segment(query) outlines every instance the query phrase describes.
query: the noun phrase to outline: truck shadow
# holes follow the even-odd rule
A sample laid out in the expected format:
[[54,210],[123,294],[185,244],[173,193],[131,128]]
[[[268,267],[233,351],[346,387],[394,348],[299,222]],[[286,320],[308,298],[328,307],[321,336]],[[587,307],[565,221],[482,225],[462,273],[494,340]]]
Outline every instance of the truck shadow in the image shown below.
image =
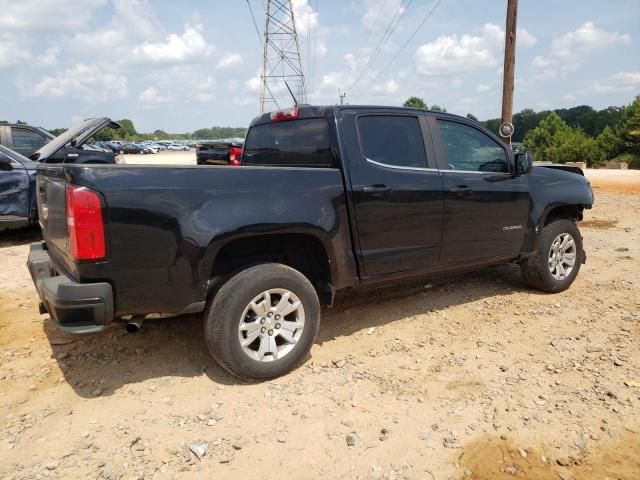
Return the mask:
[[[333,308],[323,310],[321,327],[316,342],[321,344],[342,336],[347,336],[366,328],[381,326],[405,318],[426,313],[431,311],[436,312],[455,306],[471,303],[488,298],[504,296],[528,289],[521,278],[519,266],[511,264],[486,267],[475,271],[452,275],[444,275],[426,280],[423,279],[401,285],[375,288],[367,291],[349,292],[337,298]],[[536,295],[544,294],[532,289],[529,293]]]
[[33,243],[42,240],[42,233],[38,225],[29,227],[12,230],[0,231],[0,248],[16,246]]
[[[199,315],[145,321],[139,333],[129,335],[119,324],[105,332],[80,337],[63,334],[49,318],[44,323],[44,329],[67,382],[79,396],[87,398],[110,395],[124,387],[140,388],[135,384],[152,379],[144,388],[154,389],[179,383],[182,378],[207,376],[213,383],[227,385],[250,385],[233,377],[216,364],[207,351],[202,334],[202,319]],[[363,329],[385,325],[408,317],[497,296],[505,296],[525,288],[519,276],[519,269],[511,264],[483,269],[473,273],[415,282],[408,285],[388,287],[345,295],[338,298],[334,307],[323,309],[323,318],[316,343],[321,344],[342,336],[348,336]]]

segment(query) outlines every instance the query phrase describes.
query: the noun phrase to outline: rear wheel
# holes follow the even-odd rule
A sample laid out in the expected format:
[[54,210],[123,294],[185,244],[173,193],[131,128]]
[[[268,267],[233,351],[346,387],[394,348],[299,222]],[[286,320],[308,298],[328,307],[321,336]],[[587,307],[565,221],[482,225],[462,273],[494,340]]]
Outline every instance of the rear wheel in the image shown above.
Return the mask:
[[286,373],[298,366],[310,350],[319,327],[320,307],[316,291],[307,278],[296,270],[281,264],[264,264],[248,268],[230,278],[219,290],[208,307],[204,324],[205,338],[209,351],[222,367],[237,377],[244,379],[262,380],[276,377]]
[[580,231],[574,222],[564,219],[560,219],[545,226],[540,234],[536,253],[522,262],[521,269],[526,282],[531,286],[540,290],[552,293],[564,291],[573,283],[579,271],[580,266],[584,259],[584,253]]

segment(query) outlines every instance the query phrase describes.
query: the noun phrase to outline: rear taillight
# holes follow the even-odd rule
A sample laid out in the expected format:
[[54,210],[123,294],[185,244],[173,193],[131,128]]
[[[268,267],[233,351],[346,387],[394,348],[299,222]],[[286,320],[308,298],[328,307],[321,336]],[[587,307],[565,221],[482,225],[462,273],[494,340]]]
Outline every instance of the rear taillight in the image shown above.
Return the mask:
[[288,121],[298,119],[299,115],[299,111],[298,107],[293,107],[291,108],[274,111],[270,113],[270,118],[271,122],[275,122]]
[[229,164],[233,166],[240,166],[240,162],[242,157],[243,152],[243,148],[241,147],[230,147],[229,156]]
[[105,244],[105,236],[102,212],[102,203],[98,194],[88,188],[67,184],[66,189],[66,215],[69,241],[69,253],[76,260],[92,260],[104,258],[106,253]]

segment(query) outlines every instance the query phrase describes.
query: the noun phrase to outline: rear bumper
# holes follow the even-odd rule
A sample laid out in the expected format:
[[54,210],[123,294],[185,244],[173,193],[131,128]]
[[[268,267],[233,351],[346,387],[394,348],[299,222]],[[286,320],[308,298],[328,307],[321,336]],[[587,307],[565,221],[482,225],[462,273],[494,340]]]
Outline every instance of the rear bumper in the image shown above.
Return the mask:
[[35,243],[31,245],[27,264],[35,286],[44,308],[59,325],[62,330],[72,333],[90,333],[102,331],[113,319],[113,294],[111,285],[105,282],[95,283],[79,283],[56,271],[51,261],[48,251],[44,249],[44,243]]

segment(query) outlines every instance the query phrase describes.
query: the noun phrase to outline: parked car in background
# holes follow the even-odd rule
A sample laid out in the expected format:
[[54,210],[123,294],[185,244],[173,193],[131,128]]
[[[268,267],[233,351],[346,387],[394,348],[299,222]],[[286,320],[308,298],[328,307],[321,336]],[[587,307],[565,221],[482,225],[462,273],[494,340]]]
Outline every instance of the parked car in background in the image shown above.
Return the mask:
[[196,159],[198,165],[228,165],[239,166],[243,151],[243,140],[237,139],[201,141],[196,143]]
[[154,154],[158,153],[158,149],[152,144],[143,142],[138,144],[144,149],[144,153],[149,154]]
[[111,164],[118,163],[118,159],[115,153],[103,148],[96,147],[87,143],[95,134],[107,127],[116,129],[121,127],[106,116],[87,120],[69,129],[46,144],[29,156],[30,159],[43,163],[92,163]]
[[126,154],[144,154],[145,152],[145,148],[137,144],[131,143],[128,144],[123,144],[121,147],[121,151]]
[[[79,125],[68,130],[44,145],[28,158],[0,144],[0,230],[27,226],[36,222],[38,215],[35,206],[35,189],[36,167],[40,164],[64,163],[91,164],[123,163],[114,153],[106,150],[95,144],[90,145],[85,142],[107,125],[113,128],[116,124],[106,118],[88,120]],[[45,210],[41,213],[46,216],[49,212]]]
[[189,146],[180,144],[172,144],[168,145],[167,149],[171,151],[187,151],[190,149]]
[[42,128],[23,124],[18,124],[0,123],[0,145],[3,145],[17,152],[26,157],[28,157],[44,145],[56,137]]
[[24,156],[0,144],[0,230],[24,227],[35,223],[37,218],[37,211],[35,199],[35,183],[37,163],[30,160]]

